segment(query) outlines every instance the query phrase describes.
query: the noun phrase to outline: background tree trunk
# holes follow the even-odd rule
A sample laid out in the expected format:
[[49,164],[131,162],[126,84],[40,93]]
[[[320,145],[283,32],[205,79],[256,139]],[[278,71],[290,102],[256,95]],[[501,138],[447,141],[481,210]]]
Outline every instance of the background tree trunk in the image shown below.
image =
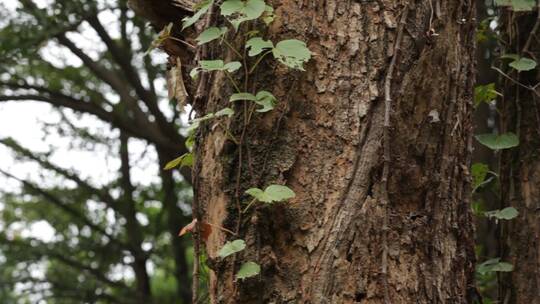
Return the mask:
[[[504,280],[503,299],[507,299],[516,304],[540,302],[540,161],[538,153],[540,146],[540,126],[539,95],[537,88],[531,89],[526,88],[535,86],[540,79],[537,69],[527,72],[508,71],[509,76],[514,80],[502,78],[503,97],[500,104],[501,122],[501,132],[514,132],[519,136],[520,142],[519,146],[510,150],[505,150],[502,156],[501,184],[502,200],[509,206],[515,207],[519,212],[519,216],[508,223],[504,228],[507,244],[505,255],[509,256],[514,268],[510,280]],[[540,22],[537,12],[516,12],[506,11],[501,19],[503,39],[507,44],[503,46],[503,54],[512,53],[539,60],[540,51],[537,38]],[[516,85],[515,81],[519,82],[524,86]]]
[[[304,40],[315,54],[305,73],[292,72],[279,65],[264,63],[249,88],[270,90],[279,100],[277,108],[268,114],[256,114],[246,131],[240,157],[239,147],[228,140],[223,128],[205,125],[198,137],[195,192],[205,220],[233,230],[239,226],[239,237],[246,240],[248,249],[233,259],[213,259],[210,292],[212,303],[468,303],[472,295],[474,270],[473,229],[469,204],[469,167],[471,151],[471,139],[475,12],[473,1],[336,1],[273,1],[277,17],[268,34],[274,41],[290,38]],[[285,184],[296,192],[296,198],[287,203],[255,207],[245,214],[239,214],[237,204],[247,201],[247,197],[235,197],[251,187],[263,188],[276,183]],[[231,88],[225,85],[224,75],[211,75],[206,103],[198,105],[199,111],[214,112],[228,105]],[[236,282],[233,277],[241,262],[255,260],[263,269],[258,277]],[[383,149],[385,106],[385,86],[390,88],[391,106],[390,151]],[[206,243],[207,254],[213,258],[230,235],[215,230]],[[241,135],[244,106],[240,103],[228,127],[236,137]],[[209,51],[211,59],[235,57],[217,48]],[[390,152],[387,183],[384,179],[383,152]],[[396,44],[397,34],[402,30],[403,40]]]

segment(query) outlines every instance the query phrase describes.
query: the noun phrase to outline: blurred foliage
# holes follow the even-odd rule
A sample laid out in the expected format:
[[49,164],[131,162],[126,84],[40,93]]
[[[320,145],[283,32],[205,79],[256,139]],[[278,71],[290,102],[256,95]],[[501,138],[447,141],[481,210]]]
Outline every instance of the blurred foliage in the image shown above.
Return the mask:
[[[158,139],[170,137],[170,142],[183,143],[184,139],[173,137],[180,126],[178,120],[179,113],[155,86],[163,81],[164,66],[157,66],[153,58],[141,56],[152,41],[152,30],[128,9],[126,0],[106,1],[42,1],[21,0],[0,5],[0,102],[25,102],[35,100],[51,104],[58,123],[44,122],[37,126],[46,134],[45,142],[51,147],[48,151],[35,151],[10,138],[0,138],[0,145],[10,149],[18,162],[31,164],[37,168],[35,173],[23,177],[12,171],[10,164],[0,164],[0,176],[20,186],[0,186],[0,303],[186,303],[190,296],[190,241],[175,236],[189,216],[191,194],[190,187],[178,173],[162,173],[156,171],[169,157]],[[50,136],[67,140],[71,148],[109,157],[115,160],[109,168],[111,180],[95,181],[77,169],[79,164],[52,163],[51,157],[60,147],[47,140]],[[131,167],[157,177],[146,183],[135,182],[121,169],[126,160]],[[149,292],[141,287],[146,278],[136,271],[141,261],[149,282]],[[96,21],[110,34],[111,44],[96,29]],[[141,156],[130,150],[134,142],[145,147]],[[170,108],[160,113],[148,109],[160,103]],[[138,165],[137,155],[154,161],[152,165]],[[45,234],[47,226],[53,231],[52,237],[47,240],[35,236]],[[91,119],[97,127],[88,127],[80,122]],[[157,126],[156,115],[164,117],[161,125]],[[96,170],[108,167],[105,163],[96,164]],[[129,69],[118,57],[129,63]],[[115,48],[116,56],[112,53],[111,46]]]

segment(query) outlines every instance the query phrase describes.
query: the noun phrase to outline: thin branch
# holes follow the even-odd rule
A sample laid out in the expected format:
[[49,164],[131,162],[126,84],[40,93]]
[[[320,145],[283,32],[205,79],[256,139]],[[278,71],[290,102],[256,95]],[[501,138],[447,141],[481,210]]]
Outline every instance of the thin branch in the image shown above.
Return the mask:
[[51,203],[65,212],[78,219],[91,228],[95,231],[107,237],[113,244],[117,244],[125,248],[130,248],[126,244],[121,241],[116,239],[115,237],[108,233],[101,227],[95,224],[89,219],[77,210],[65,203],[60,199],[49,192],[42,189],[32,183],[17,177],[4,170],[0,169],[0,173],[7,177],[15,180],[21,183],[26,187],[33,191],[37,194],[41,196]]

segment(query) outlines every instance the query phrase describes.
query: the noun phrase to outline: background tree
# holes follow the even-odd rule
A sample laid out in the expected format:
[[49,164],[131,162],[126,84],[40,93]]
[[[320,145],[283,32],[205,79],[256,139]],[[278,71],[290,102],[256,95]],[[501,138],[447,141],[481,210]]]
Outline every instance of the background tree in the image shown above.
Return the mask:
[[499,85],[502,95],[497,104],[500,113],[499,124],[501,131],[514,132],[519,139],[519,146],[511,150],[505,150],[501,155],[501,201],[508,207],[514,207],[519,211],[519,215],[505,226],[501,234],[505,242],[503,252],[514,266],[514,270],[502,282],[500,299],[510,303],[534,303],[540,301],[540,238],[540,161],[539,157],[540,145],[540,113],[539,108],[540,92],[538,88],[540,77],[536,67],[540,56],[540,44],[538,38],[540,23],[540,8],[533,0],[518,7],[514,5],[505,7],[501,12],[501,59],[498,63],[500,78]]
[[[184,138],[179,135],[179,108],[163,94],[165,66],[157,66],[158,61],[143,55],[153,39],[153,30],[128,9],[126,1],[40,1],[22,0],[2,9],[0,60],[0,101],[12,103],[40,102],[50,105],[50,117],[57,118],[53,124],[44,123],[37,127],[47,133],[45,142],[52,144],[49,150],[39,152],[24,146],[14,139],[2,138],[0,143],[12,150],[20,162],[30,162],[38,173],[26,176],[11,169],[9,163],[3,163],[0,172],[10,181],[3,188],[2,221],[0,237],[0,298],[25,300],[34,303],[43,298],[59,303],[156,303],[188,303],[190,298],[189,245],[176,236],[180,228],[187,223],[190,171],[183,169],[183,178],[171,171],[160,170],[166,163],[185,151]],[[75,152],[85,151],[95,153],[96,168],[104,170],[104,181],[89,177],[90,173],[80,170],[82,163],[53,162],[58,152],[65,152],[66,147]],[[54,229],[54,236],[47,242],[28,235],[28,229],[44,221]],[[133,170],[143,170],[148,177],[145,182],[133,181]],[[140,165],[141,157],[151,161]]]

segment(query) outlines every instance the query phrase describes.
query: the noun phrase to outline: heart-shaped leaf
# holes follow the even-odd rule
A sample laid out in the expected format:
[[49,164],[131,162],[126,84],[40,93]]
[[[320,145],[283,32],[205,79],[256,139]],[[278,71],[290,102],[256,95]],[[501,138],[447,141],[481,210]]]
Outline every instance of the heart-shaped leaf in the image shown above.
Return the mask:
[[193,153],[187,153],[167,163],[165,167],[164,166],[164,170],[169,170],[174,168],[180,166],[180,167],[187,166],[189,167],[193,165],[194,156]]
[[210,27],[201,33],[196,39],[197,42],[198,40],[198,45],[201,45],[212,41],[221,37],[227,32],[227,28],[225,27],[219,27],[221,28],[215,27]]
[[511,207],[508,207],[501,210],[496,210],[485,212],[484,215],[489,218],[494,218],[498,220],[510,220],[516,218],[519,214],[519,213],[516,208]]
[[513,133],[510,132],[498,135],[494,134],[484,134],[476,135],[475,138],[483,145],[493,150],[509,149],[510,148],[515,147],[519,145],[519,138]]
[[266,49],[270,49],[274,48],[274,46],[272,42],[268,40],[263,40],[263,39],[259,37],[249,39],[246,43],[246,48],[249,49],[248,55],[251,57],[255,56],[261,53]]
[[303,41],[293,39],[289,40],[284,40],[279,42],[272,51],[275,58],[282,63],[291,68],[300,70],[304,71],[303,64],[307,62],[311,59],[311,52]]
[[201,2],[198,6],[199,9],[193,16],[182,19],[182,30],[192,25],[196,22],[206,13],[213,3],[213,0],[206,0]]
[[500,258],[494,258],[486,261],[477,266],[477,272],[482,275],[483,275],[490,272],[509,272],[513,271],[513,265],[509,263],[500,261]]
[[220,250],[217,254],[221,257],[224,258],[228,256],[241,251],[245,249],[246,245],[244,240],[240,239],[231,242],[227,242]]
[[295,197],[295,193],[289,188],[285,186],[279,185],[269,185],[264,191],[258,188],[252,188],[248,189],[245,193],[253,197],[261,202],[269,203],[278,202],[290,199]]
[[237,279],[244,279],[258,275],[260,273],[261,267],[257,263],[251,262],[245,262],[240,268],[236,275]]
[[262,0],[249,0],[245,1],[237,0],[225,0],[220,7],[221,13],[223,16],[230,17],[229,21],[232,23],[233,27],[237,30],[240,24],[245,21],[253,20],[258,18],[265,12],[266,6],[265,2]]

